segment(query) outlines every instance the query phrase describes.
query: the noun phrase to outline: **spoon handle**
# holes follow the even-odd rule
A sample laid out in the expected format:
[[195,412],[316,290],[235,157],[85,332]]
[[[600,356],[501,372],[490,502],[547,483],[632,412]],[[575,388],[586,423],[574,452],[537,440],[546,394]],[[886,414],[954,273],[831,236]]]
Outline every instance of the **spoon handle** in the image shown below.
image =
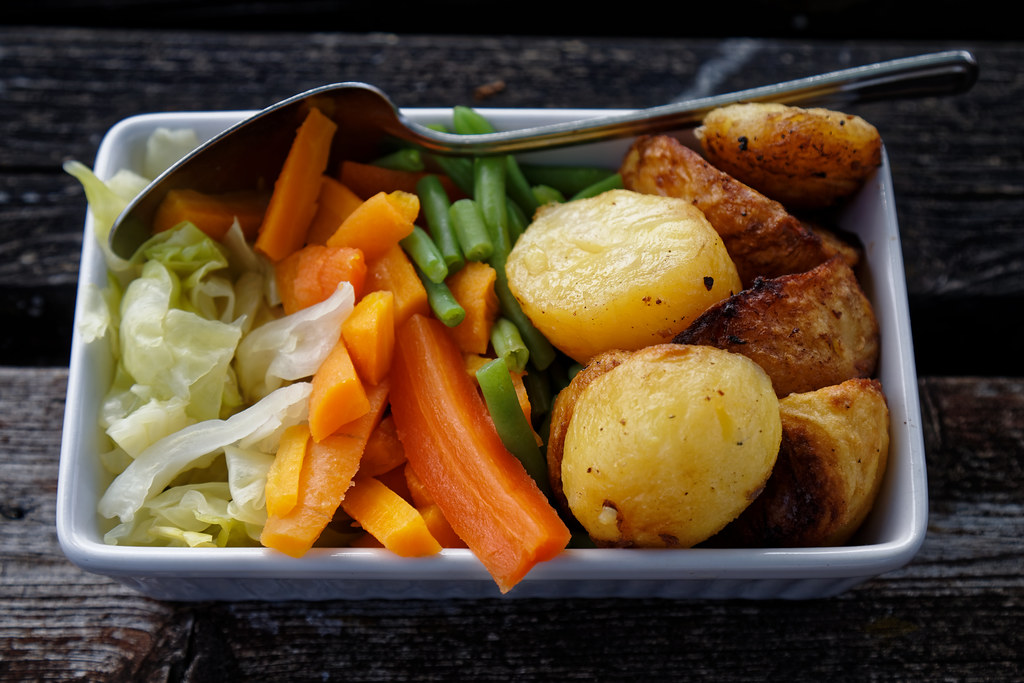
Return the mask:
[[921,96],[955,94],[969,90],[977,79],[978,68],[974,56],[966,50],[952,50],[875,63],[731,93],[695,99],[587,120],[470,136],[439,132],[410,121],[403,121],[411,132],[413,141],[432,151],[458,155],[483,155],[549,149],[641,134],[682,129],[699,125],[706,114],[714,108],[740,102],[773,102],[794,105],[835,107],[860,102]]

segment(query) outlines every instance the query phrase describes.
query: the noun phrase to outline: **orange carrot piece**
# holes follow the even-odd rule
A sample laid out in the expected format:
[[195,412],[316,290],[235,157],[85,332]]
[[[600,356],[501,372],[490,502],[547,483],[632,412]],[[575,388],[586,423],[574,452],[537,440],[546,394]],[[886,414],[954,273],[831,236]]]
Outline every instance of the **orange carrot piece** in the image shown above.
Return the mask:
[[365,286],[367,267],[364,255],[357,249],[342,247],[329,247],[322,245],[307,245],[286,257],[275,265],[275,276],[278,290],[285,313],[289,314],[325,300],[335,292],[339,283],[345,281],[352,284],[356,298],[361,297]]
[[419,209],[419,195],[400,191],[389,193],[380,192],[364,201],[347,217],[327,240],[327,246],[347,246],[361,249],[369,260],[378,258],[412,232]]
[[389,373],[393,355],[395,335],[395,295],[389,290],[377,290],[367,294],[360,299],[342,325],[342,334],[360,378],[365,382],[375,385]]
[[475,384],[466,372],[463,357],[444,324],[430,317],[415,315],[399,328],[396,340],[396,352],[390,379],[392,383],[391,410],[409,463],[455,531],[487,569],[502,592],[510,591],[537,563],[552,558],[566,547],[571,533],[517,458],[505,448]]
[[366,291],[387,290],[393,293],[395,300],[395,321],[396,327],[415,314],[430,315],[430,309],[426,290],[410,259],[400,245],[395,245],[379,258],[367,263]]
[[301,470],[310,439],[310,432],[307,423],[301,423],[287,428],[281,436],[278,449],[267,475],[267,481],[265,486],[266,508],[269,516],[283,516],[293,509],[298,499]]
[[423,507],[417,507],[431,533],[443,548],[467,548],[466,544],[454,531],[438,505],[430,504]]
[[[350,160],[343,160],[338,169],[338,179],[362,198],[368,198],[380,192],[401,191],[415,193],[417,184],[421,178],[430,173],[398,170]],[[446,175],[439,175],[441,181],[451,201],[465,196]]]
[[317,109],[313,107],[300,126],[275,185],[255,243],[255,248],[276,263],[305,244],[310,224],[317,210],[317,200],[321,185],[320,179],[326,168],[333,138],[337,125]]
[[493,267],[486,263],[478,261],[469,261],[461,268],[449,276],[446,281],[454,297],[467,313],[461,323],[449,329],[462,351],[468,353],[483,354],[487,351],[490,341],[491,328],[499,312],[499,301],[494,287],[497,275]]
[[269,198],[266,192],[252,191],[242,191],[219,194],[209,194],[190,189],[171,189],[158,206],[153,219],[153,232],[159,232],[173,228],[183,222],[190,222],[216,241],[222,240],[236,219],[246,239],[251,240],[255,237],[267,207]]
[[366,447],[360,467],[360,475],[373,476],[380,476],[397,468],[404,470],[405,456],[404,450],[398,438],[393,419],[390,415],[383,418],[378,426],[371,435]]
[[404,464],[375,477],[377,479],[383,483],[409,503],[413,505],[411,496],[404,473]]
[[356,371],[347,348],[343,340],[339,341],[317,370],[312,379],[308,420],[313,441],[320,441],[332,434],[343,425],[361,416],[369,411],[371,406],[366,390]]
[[307,233],[307,244],[326,244],[327,240],[350,214],[362,203],[363,199],[342,183],[328,175],[322,175],[321,180],[321,186],[318,197],[318,207]]
[[342,502],[343,509],[362,527],[381,542],[386,548],[403,557],[419,557],[439,553],[442,547],[431,534],[421,514],[398,494],[376,478],[359,476],[346,494]]
[[391,383],[383,382],[367,391],[371,408],[366,414],[338,429],[335,433],[319,442],[311,441],[303,463],[300,479],[298,500],[291,511],[281,516],[269,515],[261,536],[261,541],[264,546],[276,549],[294,557],[300,557],[308,551],[332,519],[351,485],[369,437],[381,419],[388,404]]

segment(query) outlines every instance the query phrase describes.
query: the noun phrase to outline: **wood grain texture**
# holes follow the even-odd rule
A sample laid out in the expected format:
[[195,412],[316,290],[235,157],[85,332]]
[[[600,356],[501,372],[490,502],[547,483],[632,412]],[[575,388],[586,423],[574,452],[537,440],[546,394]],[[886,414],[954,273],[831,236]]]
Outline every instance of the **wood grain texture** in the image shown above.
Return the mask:
[[650,680],[677,680],[682,671],[690,680],[1012,680],[1021,674],[1024,612],[1024,516],[1021,509],[1021,464],[1024,460],[1024,379],[926,378],[920,382],[931,501],[930,527],[921,551],[909,565],[828,600],[797,601],[575,600],[396,601],[166,604],[141,596],[111,580],[83,572],[66,561],[56,541],[54,504],[66,369],[0,369],[0,462],[4,463],[0,497],[0,680],[183,681],[344,679],[349,680],[630,680],[642,670]]

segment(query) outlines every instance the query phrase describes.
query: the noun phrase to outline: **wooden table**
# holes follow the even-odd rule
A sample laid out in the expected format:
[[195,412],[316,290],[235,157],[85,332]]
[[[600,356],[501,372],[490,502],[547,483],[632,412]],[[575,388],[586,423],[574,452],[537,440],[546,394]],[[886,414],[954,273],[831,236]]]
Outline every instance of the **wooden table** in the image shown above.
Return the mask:
[[[301,680],[331,677],[366,680],[658,679],[775,680],[1008,680],[1021,677],[1024,640],[1024,381],[1019,320],[1024,299],[1024,163],[1019,133],[1024,43],[835,42],[735,39],[498,38],[384,34],[202,32],[0,27],[0,309],[4,325],[0,381],[0,680]],[[328,81],[363,80],[382,86],[401,106],[477,106],[640,107],[900,56],[956,47],[974,50],[982,69],[979,83],[966,96],[871,104],[857,110],[881,129],[892,162],[912,309],[927,453],[931,511],[928,537],[913,563],[826,601],[752,601],[596,600],[179,604],[155,601],[70,565],[58,546],[54,527],[56,482],[73,306],[85,203],[81,189],[59,166],[68,157],[91,164],[101,136],[115,122],[134,113],[167,110],[256,109],[284,96]],[[504,86],[486,100],[474,100],[474,92],[500,82]]]

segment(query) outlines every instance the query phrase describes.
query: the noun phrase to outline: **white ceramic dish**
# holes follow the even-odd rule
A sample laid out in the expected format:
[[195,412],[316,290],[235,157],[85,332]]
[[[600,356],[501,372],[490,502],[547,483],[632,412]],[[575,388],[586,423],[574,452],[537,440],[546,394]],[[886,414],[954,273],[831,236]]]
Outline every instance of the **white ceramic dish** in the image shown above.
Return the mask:
[[[903,263],[889,168],[887,160],[843,215],[841,227],[859,235],[865,248],[864,286],[876,309],[882,336],[879,376],[890,403],[892,422],[890,460],[882,491],[871,515],[851,546],[805,549],[570,550],[536,568],[505,597],[622,597],[798,599],[832,596],[870,578],[897,569],[910,561],[924,539],[928,509],[924,450]],[[491,578],[468,550],[452,549],[426,559],[403,559],[379,549],[315,549],[300,560],[264,548],[147,548],[104,545],[96,504],[108,482],[97,458],[101,436],[96,421],[97,405],[106,388],[111,369],[111,358],[82,342],[76,330],[72,346],[58,486],[57,532],[67,558],[87,571],[109,576],[154,598],[171,600],[398,599],[482,598],[500,596]],[[139,169],[146,137],[158,126],[193,128],[203,140],[252,112],[196,112],[137,116],[116,124],[101,141],[94,169],[104,179],[120,168]],[[533,160],[618,166],[628,140],[535,154]],[[483,112],[500,128],[514,128],[610,113],[592,110],[493,110]],[[103,261],[87,218],[81,259],[79,307],[84,287],[105,282]],[[407,112],[423,122],[445,121],[450,109],[420,109]]]

